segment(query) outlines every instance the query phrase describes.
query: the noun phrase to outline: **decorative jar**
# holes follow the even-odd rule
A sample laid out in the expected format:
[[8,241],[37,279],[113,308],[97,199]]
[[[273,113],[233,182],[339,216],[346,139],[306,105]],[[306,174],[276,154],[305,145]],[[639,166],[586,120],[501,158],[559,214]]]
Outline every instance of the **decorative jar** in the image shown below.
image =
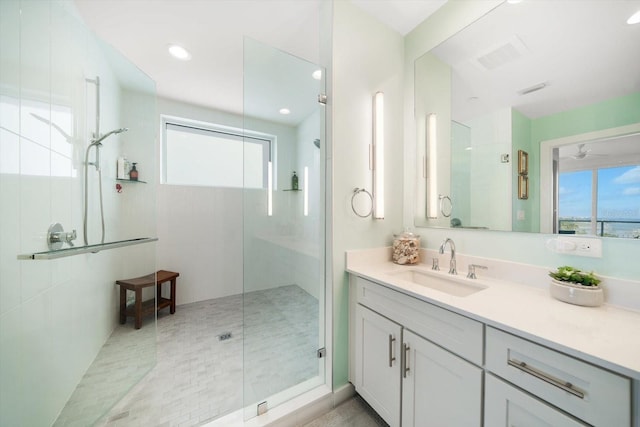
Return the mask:
[[420,260],[419,252],[420,250],[420,236],[408,231],[406,231],[400,234],[394,234],[394,237],[392,249],[392,260],[394,263],[403,265],[408,264],[417,264]]

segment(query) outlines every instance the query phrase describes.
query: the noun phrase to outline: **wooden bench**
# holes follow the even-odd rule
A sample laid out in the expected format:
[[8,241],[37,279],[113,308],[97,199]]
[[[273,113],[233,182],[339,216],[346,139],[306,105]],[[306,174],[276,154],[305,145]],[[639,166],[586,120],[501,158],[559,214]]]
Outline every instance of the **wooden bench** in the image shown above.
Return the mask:
[[[135,321],[135,328],[140,330],[142,323],[142,317],[160,310],[166,307],[170,307],[170,313],[174,315],[176,306],[176,279],[180,273],[162,270],[160,270],[155,273],[136,278],[119,280],[115,283],[120,286],[120,324],[126,324],[126,317],[134,317]],[[142,302],[142,289],[151,286],[156,286],[157,292],[157,298]],[[170,281],[170,298],[165,298],[161,297],[162,283]],[[126,300],[127,289],[135,293],[135,302],[131,307],[127,307]]]

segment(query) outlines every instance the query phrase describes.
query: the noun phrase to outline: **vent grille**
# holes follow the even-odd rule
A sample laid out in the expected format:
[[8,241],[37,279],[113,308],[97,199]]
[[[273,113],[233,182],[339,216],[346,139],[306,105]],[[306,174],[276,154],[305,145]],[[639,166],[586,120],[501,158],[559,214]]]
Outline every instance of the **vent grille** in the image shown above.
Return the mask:
[[491,71],[517,60],[528,54],[528,50],[524,43],[516,36],[514,36],[508,41],[501,44],[497,47],[489,49],[485,53],[480,55],[476,58],[476,62],[482,67],[489,71]]

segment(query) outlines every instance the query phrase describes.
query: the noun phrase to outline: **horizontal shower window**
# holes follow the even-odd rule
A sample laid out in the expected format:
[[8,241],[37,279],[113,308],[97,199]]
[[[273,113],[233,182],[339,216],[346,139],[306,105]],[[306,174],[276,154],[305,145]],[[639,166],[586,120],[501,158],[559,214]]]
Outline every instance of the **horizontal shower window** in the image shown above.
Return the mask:
[[162,182],[166,184],[196,186],[243,188],[267,188],[268,167],[275,138],[271,136],[213,124],[176,119],[169,119],[165,117],[163,121]]

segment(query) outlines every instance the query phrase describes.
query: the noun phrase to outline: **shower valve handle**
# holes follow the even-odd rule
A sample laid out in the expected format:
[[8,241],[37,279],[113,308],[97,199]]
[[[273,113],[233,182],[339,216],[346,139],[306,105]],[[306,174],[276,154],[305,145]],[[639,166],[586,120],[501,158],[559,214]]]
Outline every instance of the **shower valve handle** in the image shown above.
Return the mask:
[[75,229],[70,232],[68,232],[64,233],[64,241],[72,247],[74,246],[73,241],[74,240],[77,238],[77,233]]
[[74,246],[73,242],[77,237],[77,233],[75,229],[70,232],[65,232],[60,224],[56,223],[51,225],[48,231],[48,242],[50,250],[57,250],[62,248],[63,243],[67,243],[68,245],[72,247]]

